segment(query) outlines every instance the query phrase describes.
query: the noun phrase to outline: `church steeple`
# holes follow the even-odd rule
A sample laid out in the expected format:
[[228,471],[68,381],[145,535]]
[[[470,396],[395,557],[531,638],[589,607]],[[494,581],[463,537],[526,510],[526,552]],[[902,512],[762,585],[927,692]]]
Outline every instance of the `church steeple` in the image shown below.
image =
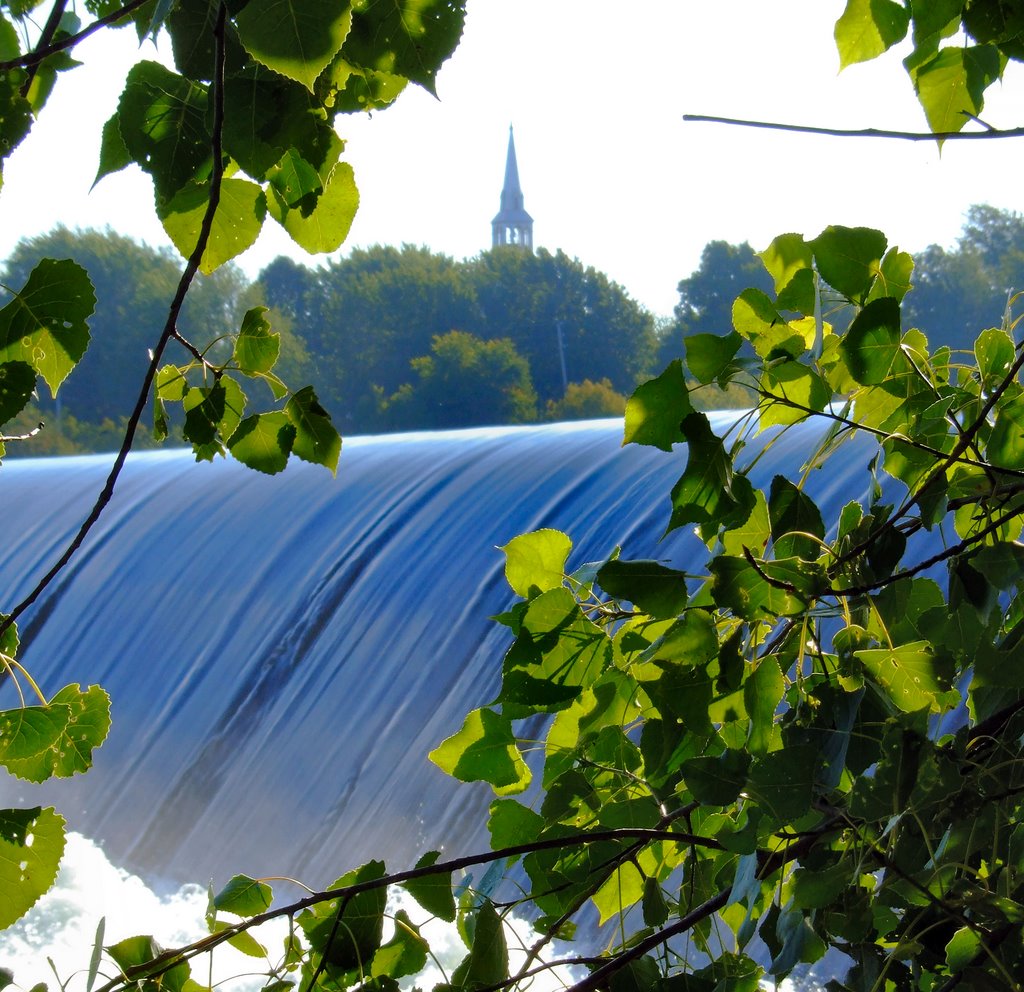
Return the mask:
[[524,200],[519,178],[512,127],[510,124],[504,183],[500,199],[500,211],[492,221],[492,248],[504,245],[517,245],[533,251],[533,218],[524,210]]

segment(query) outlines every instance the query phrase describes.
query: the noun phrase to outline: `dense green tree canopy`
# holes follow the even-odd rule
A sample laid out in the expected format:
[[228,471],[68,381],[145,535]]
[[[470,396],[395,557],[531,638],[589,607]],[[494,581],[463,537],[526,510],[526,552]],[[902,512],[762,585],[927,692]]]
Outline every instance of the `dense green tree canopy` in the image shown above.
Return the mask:
[[[608,380],[614,390],[627,393],[652,366],[655,346],[652,317],[606,276],[563,254],[503,247],[461,262],[407,244],[400,249],[380,247],[359,250],[314,272],[281,258],[268,266],[259,279],[267,303],[285,312],[315,359],[314,383],[327,404],[353,429],[371,431],[394,426],[395,407],[386,412],[381,403],[413,380],[413,363],[429,356],[435,338],[456,329],[486,341],[509,340],[525,361],[541,404],[561,399],[567,382]],[[487,404],[486,395],[499,396],[504,386],[481,379],[476,386],[484,398],[463,400],[463,410],[475,409],[484,420],[445,422],[448,427],[501,420],[503,404]],[[525,419],[526,406],[516,413],[516,419]],[[473,388],[466,378],[462,388]]]

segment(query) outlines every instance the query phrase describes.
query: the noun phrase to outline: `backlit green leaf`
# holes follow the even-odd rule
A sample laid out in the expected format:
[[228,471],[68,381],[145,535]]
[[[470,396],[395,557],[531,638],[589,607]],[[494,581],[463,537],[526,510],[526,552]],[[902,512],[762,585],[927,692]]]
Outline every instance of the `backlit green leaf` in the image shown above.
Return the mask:
[[712,334],[689,334],[684,340],[687,367],[699,383],[708,384],[723,374],[735,357],[742,343],[740,335],[734,331],[724,336]]
[[264,315],[269,310],[264,305],[249,309],[244,316],[234,347],[234,358],[243,373],[253,375],[269,372],[276,364],[280,351],[280,335],[271,331],[271,325]]
[[65,846],[65,820],[51,808],[34,807],[29,809],[0,809],[0,929],[5,929],[27,912],[54,883]]
[[840,57],[841,68],[857,62],[861,62],[876,58],[905,37],[909,25],[910,13],[906,7],[891,0],[848,0],[846,9],[835,25],[835,38]]
[[572,547],[572,541],[565,534],[553,529],[542,529],[527,534],[519,535],[501,549],[505,554],[505,576],[512,589],[522,598],[530,598],[540,592],[562,587],[567,559]]
[[941,48],[934,57],[918,67],[911,73],[918,96],[932,132],[959,132],[970,119],[982,112],[984,90],[998,78],[1002,68],[1003,61],[996,46],[984,45],[967,47],[949,46]]
[[[343,971],[357,971],[367,968],[381,944],[386,903],[386,887],[382,885],[319,904],[299,915],[297,920],[308,940],[311,948],[329,964]],[[372,861],[336,879],[328,888],[340,889],[375,881],[386,877],[385,864],[380,861]]]
[[817,750],[813,746],[801,744],[788,747],[762,755],[753,762],[750,768],[747,792],[779,822],[786,823],[798,818],[808,810],[812,797],[814,775],[817,762]]
[[324,253],[336,250],[346,238],[359,203],[359,197],[352,168],[348,163],[339,162],[332,167],[321,194],[304,197],[295,207],[290,207],[275,186],[270,187],[271,196],[268,202],[270,215],[284,228],[295,243],[310,253]]
[[862,227],[854,228],[830,225],[812,243],[817,268],[823,279],[832,287],[850,299],[858,299],[869,290],[886,249],[887,239],[882,232]]
[[627,862],[611,873],[595,894],[592,901],[599,911],[599,926],[623,912],[640,901],[644,894],[644,877],[633,863]]
[[462,728],[428,755],[430,760],[445,772],[462,781],[487,781],[497,791],[508,793],[523,791],[530,782],[530,773],[517,748],[509,719],[489,709],[477,709],[468,714]]
[[71,715],[69,706],[27,706],[0,712],[0,764],[6,764],[7,760],[30,758],[52,748],[58,744],[62,734],[66,731]]
[[244,419],[226,443],[233,457],[249,467],[267,474],[276,474],[285,468],[297,431],[285,412],[272,412],[253,415]]
[[388,3],[378,3],[371,0],[357,0],[353,5],[354,19],[351,33],[344,47],[344,53],[352,63],[374,70],[403,75],[434,94],[437,71],[454,49],[461,37],[465,15],[464,5],[446,0],[394,0]]
[[772,538],[775,544],[775,554],[777,558],[797,556],[813,561],[820,556],[825,529],[820,510],[813,501],[798,487],[783,476],[777,475],[772,480],[769,505]]
[[87,321],[95,308],[96,298],[86,271],[73,261],[42,259],[32,271],[26,283],[0,311],[0,363],[23,362],[31,366],[46,382],[54,396],[67,375],[84,354],[90,339]]
[[371,974],[375,976],[387,976],[394,979],[418,973],[425,967],[427,960],[428,943],[420,936],[419,930],[404,910],[398,909],[394,916],[394,933],[390,941],[378,948],[373,958]]
[[639,609],[655,617],[664,618],[675,616],[681,612],[687,600],[686,574],[669,568],[656,561],[624,561],[616,559],[605,563],[597,573],[598,584],[611,597],[633,603]]
[[192,181],[202,181],[208,178],[212,165],[210,148],[211,140],[207,125],[207,93],[204,87],[175,73],[156,62],[144,61],[135,65],[129,72],[118,108],[121,135],[131,159],[152,176],[159,206]]
[[[263,190],[256,184],[243,179],[230,178],[221,180],[220,197],[200,265],[200,271],[209,275],[226,262],[248,249],[258,238],[266,213],[266,200]],[[163,227],[183,258],[190,258],[197,245],[208,207],[210,182],[190,182],[162,204],[158,211]]]
[[866,305],[852,323],[840,346],[850,373],[856,381],[864,385],[877,385],[883,383],[893,374],[901,372],[909,366],[901,348],[900,310],[898,302],[891,298],[880,298]]
[[793,233],[776,236],[767,249],[758,254],[774,281],[776,294],[782,292],[801,271],[811,269],[813,262],[813,253],[811,245],[807,243],[802,235]]
[[670,452],[673,444],[683,440],[680,424],[684,418],[693,412],[680,361],[675,359],[659,376],[640,385],[627,401],[623,444],[634,443],[654,446]]
[[233,876],[225,887],[214,897],[213,906],[220,911],[229,912],[242,917],[254,916],[270,908],[273,896],[271,887],[263,882],[242,874]]
[[818,374],[801,362],[793,361],[784,361],[764,370],[761,387],[776,400],[761,408],[760,423],[762,428],[797,423],[807,418],[811,413],[823,410],[831,398],[831,391]]
[[262,64],[312,90],[317,77],[330,63],[345,41],[352,24],[352,10],[347,3],[303,3],[298,0],[250,0],[235,18],[240,40],[247,51]]
[[771,656],[763,658],[744,683],[743,689],[745,706],[750,718],[750,731],[748,741],[748,748],[753,755],[766,754],[771,744],[774,718],[785,689],[785,680],[779,668],[779,663]]
[[915,641],[898,647],[857,650],[854,654],[874,680],[881,686],[897,707],[905,712],[915,712],[926,707],[937,712],[941,708],[940,697],[949,690],[949,684],[943,675],[933,647],[929,642]]
[[472,943],[469,954],[452,974],[452,986],[465,988],[484,987],[499,984],[508,976],[508,954],[503,922],[489,901],[484,901],[477,911],[472,932]]
[[754,506],[753,489],[744,475],[734,472],[732,461],[721,440],[712,431],[708,420],[703,414],[693,413],[683,419],[682,428],[688,444],[688,458],[686,470],[674,487],[671,495],[673,507],[668,532],[691,522],[711,526],[717,531],[719,526],[734,527],[744,523]]
[[49,747],[29,757],[7,759],[4,763],[12,774],[29,781],[40,782],[52,777],[68,777],[85,771],[92,765],[92,751],[100,745],[106,737],[110,726],[110,700],[106,692],[96,684],[83,691],[77,683],[63,688],[49,701],[48,706],[67,713],[67,719],[59,735]]
[[[452,888],[451,872],[440,872],[404,881],[403,886],[423,909],[441,919],[452,923],[456,917],[456,906]],[[423,869],[436,863],[440,855],[436,850],[422,856],[415,865],[416,869]]]
[[93,181],[93,187],[106,176],[122,170],[132,163],[132,158],[121,135],[119,117],[117,112],[104,123],[102,133],[99,164],[96,175]]
[[335,475],[341,450],[341,438],[334,426],[328,413],[320,404],[312,386],[307,386],[292,395],[285,407],[285,412],[295,429],[292,452],[307,462],[326,466]]

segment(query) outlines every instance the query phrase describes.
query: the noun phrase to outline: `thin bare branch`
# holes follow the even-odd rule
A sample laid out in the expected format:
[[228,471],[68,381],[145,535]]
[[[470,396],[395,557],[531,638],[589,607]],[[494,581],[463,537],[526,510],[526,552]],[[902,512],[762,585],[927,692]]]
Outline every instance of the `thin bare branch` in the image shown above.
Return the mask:
[[948,132],[916,132],[870,128],[864,129],[842,129],[741,119],[695,114],[684,114],[682,119],[686,122],[718,123],[728,125],[839,137],[896,139],[910,141],[982,140],[1024,136],[1024,127],[999,130],[987,126],[989,130],[966,132],[962,131]]

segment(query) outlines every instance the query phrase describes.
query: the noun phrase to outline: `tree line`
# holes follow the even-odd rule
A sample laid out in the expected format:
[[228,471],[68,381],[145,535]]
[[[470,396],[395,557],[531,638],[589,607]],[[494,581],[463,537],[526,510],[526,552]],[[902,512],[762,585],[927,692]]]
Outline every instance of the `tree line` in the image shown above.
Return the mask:
[[[225,343],[240,314],[253,306],[267,306],[282,347],[277,367],[285,379],[310,382],[340,428],[350,434],[622,415],[626,397],[640,381],[684,353],[684,339],[695,334],[729,334],[733,327],[732,308],[740,288],[772,289],[770,277],[751,245],[716,240],[705,245],[698,268],[678,283],[679,301],[670,320],[659,320],[602,273],[561,252],[499,248],[462,261],[412,245],[358,249],[317,269],[281,256],[268,265],[252,283],[230,263],[199,279],[180,316],[182,333]],[[99,450],[116,446],[147,352],[146,331],[160,321],[178,272],[174,255],[108,231],[58,229],[20,242],[1,269],[0,282],[20,286],[41,257],[75,257],[87,269],[99,303],[91,323],[92,343],[57,404],[40,400],[23,411],[16,429],[28,431],[41,421],[47,426],[17,453],[46,454]],[[912,326],[927,327],[934,345],[969,349],[973,328],[999,325],[1007,294],[1024,286],[1024,216],[978,204],[969,209],[959,240],[948,250],[933,244],[915,256],[914,287],[904,306]],[[724,393],[711,383],[694,396],[705,407],[743,405],[751,398],[739,385]],[[823,300],[826,319],[842,323],[841,313],[830,315],[827,291]],[[149,432],[140,432],[138,443],[149,444]]]

